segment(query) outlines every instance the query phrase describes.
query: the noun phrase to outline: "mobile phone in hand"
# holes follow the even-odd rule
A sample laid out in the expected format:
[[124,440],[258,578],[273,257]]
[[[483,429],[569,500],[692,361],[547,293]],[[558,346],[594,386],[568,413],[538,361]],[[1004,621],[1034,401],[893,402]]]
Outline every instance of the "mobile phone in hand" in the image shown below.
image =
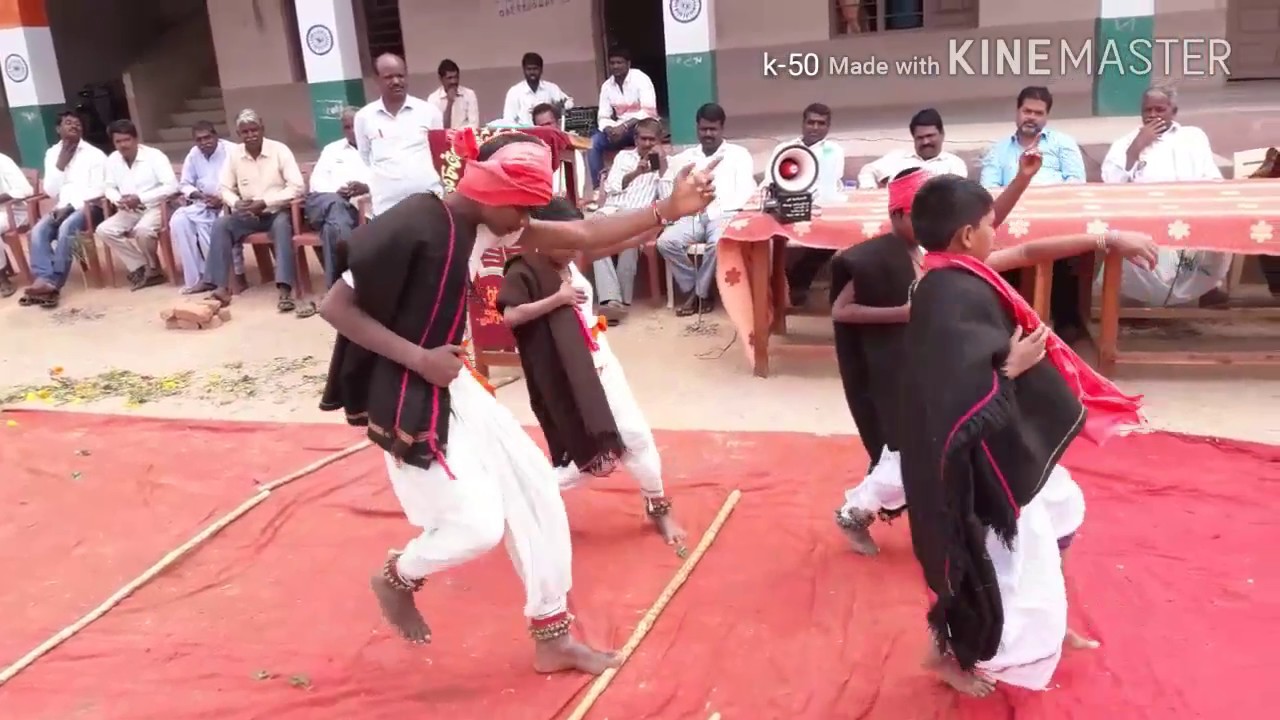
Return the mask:
[[657,152],[655,151],[648,154],[648,160],[651,171],[658,171],[660,168],[660,158]]

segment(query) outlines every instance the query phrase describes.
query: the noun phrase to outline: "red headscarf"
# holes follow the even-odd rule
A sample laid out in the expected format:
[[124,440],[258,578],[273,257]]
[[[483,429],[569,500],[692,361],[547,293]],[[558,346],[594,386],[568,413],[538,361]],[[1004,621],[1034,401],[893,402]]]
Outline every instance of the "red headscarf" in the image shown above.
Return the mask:
[[484,205],[495,206],[538,207],[545,205],[552,199],[552,155],[550,149],[539,140],[512,142],[503,146],[485,161],[478,160],[479,149],[473,128],[466,128],[453,133],[451,140],[455,152],[465,161],[462,177],[456,188],[460,194]]
[[919,168],[909,174],[890,181],[888,185],[888,192],[889,212],[901,211],[909,215],[915,195],[932,175],[923,168]]
[[[1046,356],[1064,378],[1071,389],[1089,412],[1081,435],[1099,445],[1125,426],[1141,426],[1146,423],[1140,412],[1142,396],[1131,396],[1123,393],[1112,383],[1089,366],[1053,332],[1049,332],[1046,343]],[[925,271],[947,267],[963,269],[981,278],[992,286],[1013,314],[1015,322],[1024,332],[1029,333],[1043,324],[1037,314],[1021,295],[990,266],[970,256],[945,252],[930,252],[924,258]]]

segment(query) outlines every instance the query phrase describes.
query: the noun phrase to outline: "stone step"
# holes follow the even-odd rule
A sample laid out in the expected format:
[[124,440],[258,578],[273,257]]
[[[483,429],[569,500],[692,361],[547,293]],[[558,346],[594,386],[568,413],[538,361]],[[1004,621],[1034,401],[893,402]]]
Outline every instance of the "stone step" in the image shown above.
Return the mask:
[[221,95],[217,97],[193,97],[187,98],[184,104],[184,111],[189,112],[206,111],[204,112],[212,111],[225,112],[225,106]]
[[221,110],[215,111],[200,111],[176,112],[170,114],[170,121],[172,126],[184,126],[189,127],[200,121],[208,121],[217,124],[226,123],[226,117],[225,112]]
[[194,144],[189,136],[181,141],[160,141],[146,143],[150,146],[160,150],[166,154],[174,164],[179,164],[183,161]]
[[197,90],[197,95],[202,98],[217,98],[221,99],[223,96],[222,88],[219,86],[202,86]]
[[[192,139],[192,130],[190,125],[161,128],[157,131],[160,141],[175,142],[181,141],[189,144]],[[229,130],[228,126],[224,123],[215,123],[215,128],[219,135],[227,138]]]

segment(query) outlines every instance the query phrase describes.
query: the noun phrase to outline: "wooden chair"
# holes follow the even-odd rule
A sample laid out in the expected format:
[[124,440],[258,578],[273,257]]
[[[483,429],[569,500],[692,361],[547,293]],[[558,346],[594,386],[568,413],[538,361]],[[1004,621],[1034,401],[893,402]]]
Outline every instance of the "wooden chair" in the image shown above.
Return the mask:
[[[1234,168],[1233,179],[1249,178],[1259,171],[1268,158],[1268,153],[1272,148],[1258,148],[1234,153],[1233,160]],[[1239,286],[1245,269],[1245,265],[1253,256],[1236,253],[1233,257],[1224,290],[1229,295]]]
[[[262,284],[269,284],[274,282],[273,242],[267,232],[259,232],[248,235],[243,242],[247,248],[252,248],[258,267]],[[300,200],[295,200],[290,206],[291,217],[295,223],[293,228],[295,235],[301,227],[297,224],[300,208]],[[309,184],[310,175],[314,167],[314,163],[300,164],[304,190]],[[294,286],[292,290],[294,298],[304,297],[300,287]],[[301,277],[295,285],[302,282]]]
[[[162,202],[160,227],[156,239],[157,247],[163,270],[167,275],[171,284],[181,286],[182,282],[179,278],[181,268],[175,257],[169,230],[173,202],[181,196],[179,192],[166,197]],[[110,248],[104,244],[105,268],[106,278],[112,288],[116,287],[116,268]],[[104,197],[99,202],[104,218],[114,215],[117,210],[116,206]],[[92,238],[92,218],[90,218],[91,227],[88,232]],[[133,237],[132,232],[128,232],[125,237]]]
[[[0,252],[4,252],[7,247],[21,285],[30,285],[33,281],[30,267],[24,247],[24,238],[29,246],[29,232],[40,217],[40,201],[46,198],[41,189],[38,171],[31,169],[23,169],[23,174],[35,192],[31,197],[19,200],[15,199],[3,204],[4,211],[7,215],[9,229],[3,233],[3,243],[0,247]],[[26,221],[18,224],[14,208],[15,203],[25,204],[26,214]]]

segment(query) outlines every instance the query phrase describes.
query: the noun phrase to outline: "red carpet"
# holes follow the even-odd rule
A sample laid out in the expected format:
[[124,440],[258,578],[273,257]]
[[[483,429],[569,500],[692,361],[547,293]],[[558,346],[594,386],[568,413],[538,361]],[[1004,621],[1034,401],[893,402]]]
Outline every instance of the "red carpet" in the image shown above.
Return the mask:
[[[1266,693],[1274,653],[1266,632],[1280,621],[1280,566],[1267,556],[1280,538],[1273,502],[1280,487],[1280,451],[1270,447],[1157,435],[1117,440],[1105,450],[1075,448],[1068,462],[1086,491],[1090,512],[1068,561],[1076,625],[1104,640],[1103,649],[1064,658],[1051,693],[1002,692],[986,701],[959,701],[917,669],[924,642],[923,589],[904,522],[875,530],[885,552],[873,561],[850,555],[830,520],[843,488],[865,463],[854,439],[782,434],[660,433],[673,496],[696,541],[733,486],[745,496],[699,567],[591,714],[590,718],[703,720],[718,710],[726,719],[961,718],[1043,720],[1241,718],[1269,717],[1277,699]],[[429,649],[411,648],[388,636],[364,583],[387,549],[408,537],[376,452],[366,450],[289,487],[0,689],[0,717],[22,720],[194,718],[364,719],[417,717],[551,720],[572,709],[589,680],[573,676],[539,677],[530,671],[519,589],[502,551],[431,581],[421,598],[437,639]],[[17,523],[6,524],[0,567],[8,571],[0,629],[5,665],[100,601],[217,514],[252,494],[251,475],[261,481],[316,458],[297,444],[336,449],[359,438],[349,429],[177,423],[11,413],[20,428],[1,428],[5,507],[21,506]],[[567,496],[575,543],[575,610],[592,642],[620,645],[682,561],[645,528],[634,489],[624,475]],[[16,433],[44,449],[38,464],[11,442]],[[169,477],[164,504],[140,477]],[[84,468],[78,486],[62,488],[72,464]],[[90,456],[76,456],[77,435],[93,439]],[[56,459],[58,447],[78,461]]]

